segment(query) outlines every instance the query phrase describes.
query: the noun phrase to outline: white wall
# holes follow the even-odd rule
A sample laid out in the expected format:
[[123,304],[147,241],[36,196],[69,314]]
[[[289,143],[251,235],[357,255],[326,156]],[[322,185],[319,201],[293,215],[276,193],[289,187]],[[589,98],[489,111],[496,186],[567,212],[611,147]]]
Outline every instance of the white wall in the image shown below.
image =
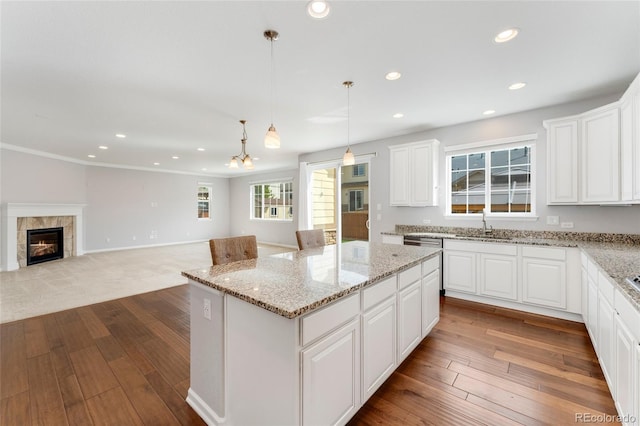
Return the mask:
[[[270,243],[297,247],[295,232],[297,228],[297,209],[298,202],[297,198],[299,190],[299,173],[296,169],[276,172],[252,174],[244,176],[235,177],[230,180],[230,196],[229,209],[232,215],[230,223],[230,235],[256,235],[258,242]],[[254,183],[269,182],[288,179],[293,178],[294,210],[294,220],[290,222],[284,221],[263,221],[250,219],[250,185]]]
[[[640,206],[622,207],[576,206],[546,206],[546,132],[542,124],[543,120],[580,113],[619,100],[620,94],[609,96],[568,104],[544,108],[411,134],[351,146],[355,155],[376,151],[378,155],[371,160],[370,181],[371,237],[373,241],[380,241],[380,232],[393,231],[395,224],[422,225],[424,220],[428,220],[431,226],[458,226],[481,227],[479,219],[469,220],[445,218],[445,155],[442,147],[488,140],[492,140],[528,134],[537,133],[536,151],[537,171],[536,180],[538,221],[492,220],[487,221],[495,228],[561,231],[559,226],[546,226],[546,215],[558,215],[561,222],[573,222],[575,227],[566,231],[640,234]],[[412,207],[389,207],[389,145],[437,138],[441,142],[440,157],[440,177],[439,206],[418,208]],[[300,155],[300,161],[310,162],[341,158],[344,148]],[[377,213],[381,213],[381,220],[377,220]],[[379,203],[382,210],[376,210]]]
[[[149,171],[142,171],[86,165],[3,149],[0,156],[0,203],[61,203],[86,204],[84,211],[84,247],[87,252],[131,247],[194,241],[229,235],[230,218],[229,205],[229,180],[225,178],[216,178]],[[199,182],[206,182],[212,185],[212,221],[197,221],[197,188]],[[157,238],[151,238],[152,231],[157,231]]]

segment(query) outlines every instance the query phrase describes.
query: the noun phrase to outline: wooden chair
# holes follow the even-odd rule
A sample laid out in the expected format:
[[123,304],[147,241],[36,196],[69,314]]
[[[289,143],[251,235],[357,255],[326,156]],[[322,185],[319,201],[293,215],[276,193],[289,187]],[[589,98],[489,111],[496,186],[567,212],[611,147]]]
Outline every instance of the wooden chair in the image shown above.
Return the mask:
[[296,236],[299,249],[302,250],[310,248],[321,247],[326,245],[325,241],[324,230],[322,229],[317,229],[313,230],[300,230],[296,231]]
[[251,234],[250,236],[246,236],[212,239],[209,242],[213,265],[220,265],[242,260],[250,259],[254,259],[258,257],[258,252],[256,236]]

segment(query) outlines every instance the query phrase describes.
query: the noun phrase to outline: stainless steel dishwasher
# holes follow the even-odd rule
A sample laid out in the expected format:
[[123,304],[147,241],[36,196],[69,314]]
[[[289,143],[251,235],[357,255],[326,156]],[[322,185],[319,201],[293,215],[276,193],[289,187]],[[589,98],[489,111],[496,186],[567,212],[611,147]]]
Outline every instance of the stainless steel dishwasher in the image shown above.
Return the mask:
[[[404,245],[409,245],[443,249],[443,236],[436,233],[409,233],[404,235]],[[445,291],[443,287],[443,256],[441,251],[439,258],[439,278],[440,296],[444,295]]]

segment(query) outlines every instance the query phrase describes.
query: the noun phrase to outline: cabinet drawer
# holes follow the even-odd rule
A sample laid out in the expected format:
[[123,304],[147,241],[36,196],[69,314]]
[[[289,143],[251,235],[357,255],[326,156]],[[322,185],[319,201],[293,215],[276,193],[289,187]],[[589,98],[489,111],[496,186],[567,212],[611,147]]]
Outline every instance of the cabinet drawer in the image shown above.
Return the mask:
[[394,294],[396,290],[397,282],[396,276],[394,276],[385,280],[367,287],[363,291],[363,310],[365,311]]
[[398,289],[402,289],[415,282],[421,279],[421,265],[417,265],[410,268],[398,274]]
[[356,293],[338,301],[320,310],[302,318],[301,331],[301,340],[303,346],[313,341],[317,338],[339,326],[360,313],[359,294]]
[[440,254],[437,256],[427,260],[422,263],[422,276],[425,277],[435,270],[439,268],[440,264],[440,256],[443,254]]
[[530,246],[522,247],[522,256],[553,260],[566,260],[566,250],[561,248],[534,247]]
[[598,287],[600,292],[606,299],[611,306],[615,305],[614,304],[614,285],[610,282],[609,277],[604,274],[605,273],[600,272],[598,278]]
[[615,292],[615,302],[614,304],[616,312],[620,315],[622,321],[630,332],[633,334],[636,341],[640,342],[640,314],[630,302],[626,298],[622,293],[616,289]]

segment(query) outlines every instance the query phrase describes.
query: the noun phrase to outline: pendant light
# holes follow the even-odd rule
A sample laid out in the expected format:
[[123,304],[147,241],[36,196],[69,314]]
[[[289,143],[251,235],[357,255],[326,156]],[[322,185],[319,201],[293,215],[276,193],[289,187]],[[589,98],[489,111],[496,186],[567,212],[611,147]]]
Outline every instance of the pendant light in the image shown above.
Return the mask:
[[246,145],[247,137],[245,125],[247,120],[239,120],[243,127],[243,132],[241,142],[242,144],[241,153],[232,157],[227,168],[234,169],[240,168],[239,167],[238,159],[242,163],[244,168],[250,170],[255,169],[250,155],[246,153]]
[[346,151],[343,157],[343,166],[355,165],[355,160],[354,155],[350,148],[350,98],[349,94],[350,92],[350,88],[355,84],[351,81],[346,81],[342,83],[347,89],[347,140],[348,146]]
[[273,42],[278,39],[279,35],[278,31],[272,30],[266,30],[263,34],[266,39],[270,41],[271,49],[271,124],[265,136],[264,143],[266,148],[275,149],[280,148],[280,138],[273,123],[273,119],[274,79],[273,52]]

